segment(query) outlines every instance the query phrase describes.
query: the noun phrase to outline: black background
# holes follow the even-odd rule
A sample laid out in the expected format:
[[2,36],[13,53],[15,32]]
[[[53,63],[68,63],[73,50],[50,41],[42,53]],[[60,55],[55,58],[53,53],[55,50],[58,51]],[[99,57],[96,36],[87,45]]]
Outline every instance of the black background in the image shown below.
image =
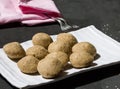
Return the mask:
[[[120,42],[120,1],[118,0],[54,0],[54,1],[58,8],[61,12],[63,16],[68,22],[68,23],[72,25],[74,24],[78,25],[82,28],[90,25],[94,25],[100,30],[111,37],[119,42]],[[116,63],[118,64],[110,65],[93,70],[85,72],[79,74],[75,74],[75,75],[60,81],[46,85],[44,85],[39,87],[31,88],[34,89],[115,89],[120,88],[120,63]],[[18,23],[10,23],[12,24],[8,24],[0,26],[0,47],[3,47],[3,45],[9,42],[14,41],[23,42],[27,40],[30,40],[33,35],[38,32],[45,32],[51,35],[52,34],[57,34],[61,32],[59,25],[56,23],[44,24],[30,27],[24,26],[26,25],[21,25]],[[13,89],[16,88],[11,85],[0,75],[0,89]]]

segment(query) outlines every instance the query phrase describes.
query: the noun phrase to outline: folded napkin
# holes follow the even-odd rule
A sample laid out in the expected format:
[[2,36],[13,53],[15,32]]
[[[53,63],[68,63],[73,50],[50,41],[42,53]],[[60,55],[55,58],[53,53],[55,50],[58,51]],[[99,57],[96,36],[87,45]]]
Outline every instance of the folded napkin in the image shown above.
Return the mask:
[[21,22],[22,24],[33,25],[39,24],[42,23],[51,22],[56,21],[53,18],[61,17],[61,15],[59,11],[56,6],[52,0],[21,0],[23,1],[15,0],[0,0],[0,25],[12,22]]

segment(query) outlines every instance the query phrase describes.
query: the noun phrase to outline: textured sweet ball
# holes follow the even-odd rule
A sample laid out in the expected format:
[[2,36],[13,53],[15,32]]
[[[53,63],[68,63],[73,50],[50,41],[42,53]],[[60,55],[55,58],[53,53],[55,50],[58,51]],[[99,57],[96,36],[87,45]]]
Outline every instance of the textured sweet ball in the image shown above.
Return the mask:
[[48,52],[51,52],[49,53],[54,52],[61,51],[66,53],[69,54],[71,53],[71,46],[70,45],[65,43],[66,42],[58,41],[54,41],[56,42],[52,42],[48,47]]
[[24,50],[22,46],[21,46],[19,42],[9,42],[11,43],[7,43],[7,44],[3,46],[3,49],[9,58],[14,60],[19,59],[25,56],[26,55]]
[[17,65],[21,72],[31,74],[32,73],[36,73],[37,71],[37,67],[39,60],[33,56],[26,56],[24,57],[17,62]]
[[55,58],[59,60],[63,65],[64,66],[68,63],[69,59],[67,54],[63,52],[59,51],[57,52],[53,52],[47,55],[45,58],[49,58],[50,59]]
[[94,57],[89,53],[84,51],[79,53],[77,52],[75,52],[70,55],[70,63],[71,63],[73,67],[77,68],[81,68],[86,67],[90,65],[92,65],[90,64],[94,61]]
[[50,43],[53,42],[52,38],[46,33],[36,33],[32,38],[32,43],[35,45],[40,45],[46,48],[47,48]]
[[57,35],[57,41],[65,42],[65,43],[70,45],[71,46],[72,46],[78,42],[75,36],[69,33],[61,33]]
[[31,55],[39,59],[40,60],[44,58],[48,53],[47,49],[46,49],[43,47],[39,45],[35,45],[31,47],[26,50],[26,55]]
[[80,42],[76,44],[72,47],[72,52],[80,52],[85,51],[89,53],[94,56],[96,55],[96,49],[94,45],[89,42]]
[[39,62],[37,68],[38,72],[41,74],[43,78],[48,78],[46,79],[50,78],[54,78],[58,76],[61,71],[63,67],[62,63],[57,59],[55,58],[45,58],[40,61]]

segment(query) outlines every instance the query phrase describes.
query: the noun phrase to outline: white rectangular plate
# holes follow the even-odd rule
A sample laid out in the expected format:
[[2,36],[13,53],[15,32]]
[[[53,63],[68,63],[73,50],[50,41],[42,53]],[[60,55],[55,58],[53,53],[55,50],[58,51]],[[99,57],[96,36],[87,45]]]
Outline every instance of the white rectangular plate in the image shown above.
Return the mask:
[[[68,73],[67,74],[62,76],[62,77],[59,77],[60,80],[60,78],[64,79],[63,77],[65,77],[71,75],[75,73],[79,73],[81,71],[88,70],[102,66],[107,65],[112,63],[116,63],[120,62],[120,43],[111,38],[103,33],[93,26],[92,25],[81,29],[78,29],[80,30],[69,32],[72,34],[76,37],[79,42],[83,41],[87,41],[90,42],[96,47],[97,51],[97,53],[101,56],[96,60],[93,62],[97,64],[97,65],[86,68],[78,69],[72,68],[64,71]],[[21,88],[29,86],[33,86],[45,84],[49,83],[56,80],[57,79],[45,79],[40,75],[28,75],[21,72],[18,68],[16,62],[13,61],[8,58],[4,52],[2,48],[0,50],[0,74],[10,83],[14,86],[18,88]],[[27,48],[32,46],[32,43],[30,39],[29,41],[27,41],[20,44],[24,47],[23,48],[27,49]],[[52,35],[53,40],[57,39],[56,38],[56,35]]]

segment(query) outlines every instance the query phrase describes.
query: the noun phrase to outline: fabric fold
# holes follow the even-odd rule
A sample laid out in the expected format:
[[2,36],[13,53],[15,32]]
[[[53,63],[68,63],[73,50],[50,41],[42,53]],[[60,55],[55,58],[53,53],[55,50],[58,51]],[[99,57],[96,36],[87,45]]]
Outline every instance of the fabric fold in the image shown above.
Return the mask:
[[12,22],[21,22],[22,24],[33,25],[49,22],[54,22],[55,20],[51,18],[53,18],[61,17],[60,11],[57,8],[54,2],[55,1],[49,0],[21,0],[23,1],[15,0],[0,0],[0,25]]
[[20,21],[21,19],[21,14],[17,12],[15,7],[14,4],[15,2],[16,4],[16,0],[14,3],[12,0],[0,0],[0,24],[3,24],[11,22]]

